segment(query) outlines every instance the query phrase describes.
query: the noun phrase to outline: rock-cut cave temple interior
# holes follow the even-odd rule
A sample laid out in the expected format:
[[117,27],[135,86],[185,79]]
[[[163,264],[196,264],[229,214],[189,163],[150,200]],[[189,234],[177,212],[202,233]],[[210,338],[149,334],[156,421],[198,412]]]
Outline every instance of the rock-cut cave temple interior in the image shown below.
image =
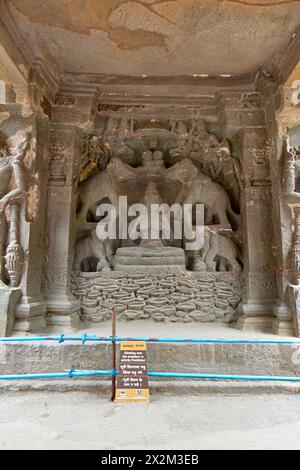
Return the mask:
[[[44,332],[55,328],[77,330],[109,321],[114,308],[120,321],[180,323],[183,336],[186,323],[194,323],[200,333],[204,323],[219,323],[242,330],[252,330],[300,337],[300,197],[300,2],[267,0],[85,0],[0,0],[0,336],[8,336],[17,332]],[[183,207],[189,203],[193,227],[195,223],[197,204],[203,209],[202,245],[192,250],[185,236],[164,238],[159,223],[149,237],[122,238],[120,228],[126,233],[134,221],[132,213],[120,215],[120,201],[126,200],[129,207],[139,204],[149,209],[154,205]],[[102,203],[114,208],[116,216],[114,237],[101,237],[97,228],[106,216],[98,210]]]

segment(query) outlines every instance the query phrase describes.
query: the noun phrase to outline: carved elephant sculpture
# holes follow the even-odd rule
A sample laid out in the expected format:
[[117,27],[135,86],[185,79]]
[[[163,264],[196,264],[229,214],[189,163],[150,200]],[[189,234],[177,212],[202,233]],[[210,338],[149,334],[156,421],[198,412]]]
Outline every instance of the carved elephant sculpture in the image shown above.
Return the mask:
[[214,216],[217,216],[219,224],[226,228],[231,228],[231,224],[228,218],[228,216],[233,220],[238,228],[239,222],[239,215],[232,210],[229,198],[226,192],[219,184],[212,181],[210,177],[199,171],[198,175],[191,185],[184,192],[180,194],[180,200],[178,202],[185,204],[204,204],[206,208],[209,208]]
[[79,230],[85,226],[87,219],[87,215],[90,208],[94,204],[103,200],[107,199],[113,204],[116,209],[117,214],[119,201],[117,192],[115,191],[113,182],[108,173],[107,170],[105,170],[99,174],[96,174],[91,177],[83,182],[79,184],[78,190],[79,192],[79,199],[80,207],[79,212],[77,216],[77,225]]
[[111,267],[108,260],[109,256],[109,247],[105,241],[101,241],[96,238],[95,230],[91,235],[85,236],[77,240],[75,245],[74,262],[74,268],[76,272],[83,271],[89,272],[100,271],[111,271]]
[[205,241],[202,258],[206,266],[208,271],[216,271],[216,267],[217,263],[219,264],[218,271],[230,271],[234,274],[237,275],[241,274],[241,267],[238,261],[237,262],[238,254],[237,247],[230,238],[219,234],[212,230],[205,230]]

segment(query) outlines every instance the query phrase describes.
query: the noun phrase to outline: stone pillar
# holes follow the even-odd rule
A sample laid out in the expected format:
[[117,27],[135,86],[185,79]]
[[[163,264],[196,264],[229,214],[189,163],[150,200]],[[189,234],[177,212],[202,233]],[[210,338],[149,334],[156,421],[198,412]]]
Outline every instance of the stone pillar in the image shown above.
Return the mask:
[[293,316],[294,335],[295,335],[300,338],[300,287],[299,285],[295,285],[289,284],[287,287],[287,298],[289,302]]
[[296,173],[296,167],[297,162],[295,159],[296,155],[291,151],[286,153],[283,187],[283,193],[282,202],[285,202],[291,211],[292,215],[292,219],[290,222],[290,231],[292,236],[289,245],[290,248],[287,255],[287,280],[289,281],[286,290],[286,299],[290,309],[290,313],[292,317],[293,326],[296,336],[300,337],[300,251],[300,195],[296,190],[296,174],[299,174],[298,169]]
[[15,329],[19,331],[36,331],[45,326],[45,317],[46,307],[41,290],[42,276],[42,261],[44,253],[43,238],[44,233],[47,190],[48,163],[49,122],[47,117],[37,112],[33,119],[33,127],[32,136],[35,141],[35,154],[29,152],[28,161],[24,163],[28,169],[28,192],[26,204],[21,206],[20,219],[21,223],[20,227],[21,245],[25,254],[23,273],[19,287],[22,291],[22,296],[15,310]]
[[289,265],[290,269],[290,283],[287,287],[287,298],[291,307],[291,311],[293,316],[293,323],[295,331],[296,336],[300,337],[300,206],[297,205],[292,206],[293,212],[293,219],[294,223],[293,238],[292,244],[290,252],[290,261]]
[[238,323],[238,327],[245,329],[257,328],[265,330],[271,329],[273,321],[273,308],[277,296],[275,275],[276,271],[276,265],[274,255],[274,234],[272,214],[272,190],[269,167],[270,144],[268,140],[267,127],[249,127],[242,130],[242,161],[244,185],[244,192],[242,200],[242,214],[244,230],[244,255],[245,266],[244,271],[246,286],[245,296],[242,306],[242,316]]
[[292,212],[287,204],[285,194],[285,181],[287,176],[289,179],[289,168],[283,168],[282,157],[286,151],[286,146],[278,139],[277,132],[277,123],[273,122],[273,127],[276,139],[276,152],[274,152],[272,164],[272,174],[274,197],[273,199],[274,217],[275,243],[276,247],[277,273],[277,284],[278,298],[274,310],[275,318],[273,324],[273,332],[280,335],[294,336],[294,329],[291,306],[289,300],[289,295],[287,288],[289,283],[290,271],[289,261],[290,249],[292,241]]
[[50,145],[47,220],[46,236],[47,254],[45,265],[44,292],[47,303],[47,324],[63,327],[76,327],[78,323],[80,307],[79,302],[72,296],[70,279],[73,259],[74,233],[74,222],[76,218],[76,197],[78,170],[78,164],[80,148],[79,131],[74,125],[60,124],[54,124],[51,132]]
[[292,246],[291,251],[291,263],[292,277],[291,284],[300,286],[300,206],[293,206],[294,222],[294,233]]
[[[268,101],[272,107],[272,113],[276,119],[274,126],[277,137],[277,159],[274,168],[277,178],[277,184],[276,186],[279,190],[276,196],[278,207],[278,237],[279,241],[278,260],[279,269],[277,282],[278,286],[279,296],[278,304],[274,310],[276,317],[273,328],[275,333],[282,334],[294,335],[295,331],[299,336],[299,288],[297,285],[297,273],[291,263],[293,256],[295,261],[297,252],[293,246],[295,242],[294,224],[299,216],[292,210],[293,200],[291,203],[289,196],[296,190],[295,185],[295,171],[293,158],[290,158],[290,147],[299,146],[299,136],[294,142],[293,131],[299,127],[299,105],[294,101],[293,96],[296,90],[293,86],[293,82],[299,78],[297,66],[294,71],[283,85],[278,88],[278,101],[272,105],[272,97],[267,97]],[[299,206],[299,200],[294,202]]]

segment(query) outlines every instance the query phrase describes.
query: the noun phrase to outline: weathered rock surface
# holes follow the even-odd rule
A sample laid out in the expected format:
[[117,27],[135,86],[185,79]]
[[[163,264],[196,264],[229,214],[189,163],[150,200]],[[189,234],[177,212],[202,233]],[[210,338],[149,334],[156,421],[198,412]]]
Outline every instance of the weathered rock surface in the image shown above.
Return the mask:
[[235,320],[237,308],[241,300],[243,287],[241,279],[235,278],[231,273],[187,273],[164,277],[152,274],[147,276],[139,273],[133,275],[129,274],[116,277],[110,272],[105,279],[98,273],[80,273],[74,280],[74,295],[81,299],[82,309],[82,318],[89,321],[98,322],[104,321],[110,318],[112,308],[116,309],[120,318],[131,320],[151,318],[155,321],[188,322],[192,321],[203,322],[221,321],[228,322]]

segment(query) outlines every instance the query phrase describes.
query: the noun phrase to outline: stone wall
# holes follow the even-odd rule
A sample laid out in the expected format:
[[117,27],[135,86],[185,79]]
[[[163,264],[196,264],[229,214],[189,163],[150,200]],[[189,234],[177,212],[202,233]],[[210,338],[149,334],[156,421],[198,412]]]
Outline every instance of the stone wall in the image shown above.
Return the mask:
[[242,279],[235,277],[230,273],[186,273],[166,276],[139,274],[132,274],[113,272],[105,274],[97,273],[81,273],[74,275],[73,283],[74,295],[82,300],[82,319],[95,322],[101,322],[109,319],[113,307],[119,314],[119,318],[127,320],[151,318],[155,321],[187,322],[196,321],[211,322],[216,320],[227,322],[235,320],[238,307],[242,297],[243,285]]

